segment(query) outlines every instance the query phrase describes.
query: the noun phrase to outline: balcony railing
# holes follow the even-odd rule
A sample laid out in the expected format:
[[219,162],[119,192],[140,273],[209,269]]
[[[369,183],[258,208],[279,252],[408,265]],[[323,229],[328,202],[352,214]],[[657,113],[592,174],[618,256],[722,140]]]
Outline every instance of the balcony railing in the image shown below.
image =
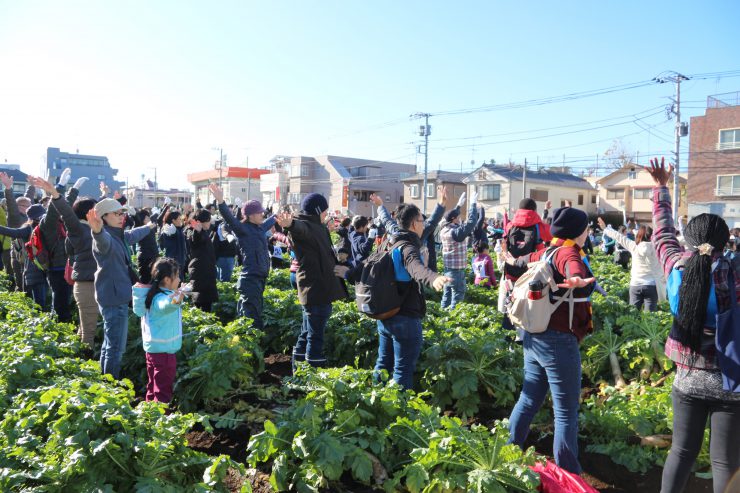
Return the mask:
[[715,189],[715,196],[720,197],[725,197],[740,196],[740,188],[729,186],[731,187],[719,187]]
[[721,108],[740,105],[740,91],[736,92],[733,92],[715,95],[707,97],[707,108]]

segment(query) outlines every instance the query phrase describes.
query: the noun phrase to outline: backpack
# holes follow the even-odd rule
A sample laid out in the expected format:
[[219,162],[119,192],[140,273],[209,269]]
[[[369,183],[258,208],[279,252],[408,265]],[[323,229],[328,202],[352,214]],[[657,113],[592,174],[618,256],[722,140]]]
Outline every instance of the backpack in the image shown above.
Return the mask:
[[399,242],[390,247],[385,239],[380,248],[369,256],[363,266],[359,281],[355,285],[356,301],[359,311],[371,318],[379,320],[385,320],[394,316],[399,312],[403,299],[399,293],[392,252],[404,242]]
[[[552,313],[565,301],[569,302],[570,310],[570,323],[572,327],[573,303],[585,300],[573,298],[573,289],[569,289],[566,294],[553,303],[551,294],[558,290],[554,275],[555,270],[552,264],[552,258],[560,246],[547,252],[543,259],[529,264],[526,271],[515,283],[506,306],[506,312],[512,324],[531,333],[541,333],[547,330]],[[542,286],[541,290],[535,293],[530,290],[530,283],[540,282]],[[570,274],[566,272],[566,278]]]
[[[44,244],[40,225],[38,225],[33,228],[29,241],[24,245],[29,259],[42,271],[47,271],[50,266],[50,261],[52,253]],[[59,240],[66,239],[67,234],[62,223],[58,221],[57,228],[57,245]]]
[[[536,246],[540,243],[539,224],[528,227],[523,227],[513,226],[509,231],[507,235],[507,251],[515,258],[533,253],[537,250]],[[505,267],[505,273],[516,278],[522,276],[528,268],[524,267],[512,266],[507,264]]]

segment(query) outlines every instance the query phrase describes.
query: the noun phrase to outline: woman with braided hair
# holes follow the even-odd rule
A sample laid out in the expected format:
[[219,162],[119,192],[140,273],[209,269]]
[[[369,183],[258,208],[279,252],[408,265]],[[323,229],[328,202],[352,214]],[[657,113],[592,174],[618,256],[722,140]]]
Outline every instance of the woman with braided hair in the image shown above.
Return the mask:
[[[676,363],[677,370],[672,389],[673,411],[673,442],[663,471],[661,492],[666,493],[683,491],[703,441],[706,424],[709,418],[711,435],[710,448],[714,492],[719,493],[736,489],[726,489],[732,477],[740,467],[740,387],[737,379],[738,361],[728,361],[726,348],[721,341],[738,333],[738,318],[732,319],[733,308],[740,292],[740,262],[727,259],[721,254],[729,236],[729,228],[722,218],[713,214],[701,214],[690,221],[682,231],[690,250],[684,250],[678,242],[672,219],[671,200],[666,184],[671,176],[671,167],[655,159],[647,169],[657,185],[653,190],[654,244],[667,279],[667,290],[674,320],[665,349],[666,355]],[[740,340],[733,340],[736,346]]]

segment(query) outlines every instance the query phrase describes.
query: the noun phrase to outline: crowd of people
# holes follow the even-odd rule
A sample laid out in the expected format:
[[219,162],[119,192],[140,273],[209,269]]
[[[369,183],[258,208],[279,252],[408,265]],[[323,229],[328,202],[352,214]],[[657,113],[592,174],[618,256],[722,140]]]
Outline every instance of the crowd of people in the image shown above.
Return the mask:
[[[464,218],[465,194],[452,206],[446,187],[438,188],[439,202],[428,218],[412,203],[388,211],[379,195],[370,196],[378,215],[340,218],[330,214],[327,199],[316,192],[303,197],[299,211],[265,209],[258,200],[228,204],[219,185],[210,185],[213,202],[177,208],[166,198],[163,207],[134,209],[118,193],[111,196],[102,183],[100,197],[79,197],[79,190],[88,178],[81,177],[68,189],[72,174],[65,169],[56,184],[39,177],[29,177],[30,186],[23,196],[15,197],[12,178],[0,172],[5,198],[0,211],[1,261],[16,288],[64,322],[72,321],[71,298],[79,314],[79,336],[92,357],[97,325],[102,317],[104,335],[100,352],[101,371],[118,378],[127,336],[130,309],[140,317],[148,375],[147,400],[170,402],[182,332],[180,309],[187,296],[196,307],[209,312],[218,298],[217,281],[230,281],[237,261],[241,267],[236,285],[239,295],[237,313],[263,329],[263,297],[268,274],[272,268],[288,268],[282,254],[289,254],[290,279],[302,307],[302,326],[292,353],[293,365],[325,366],[324,331],[335,301],[349,298],[348,285],[367,278],[367,270],[388,255],[399,305],[377,321],[378,351],[375,371],[385,370],[402,387],[412,389],[415,368],[422,346],[422,326],[426,312],[426,287],[442,292],[441,308],[450,310],[463,301],[469,283],[484,289],[499,287],[499,309],[505,313],[518,282],[537,261],[549,264],[557,288],[550,294],[552,309],[547,330],[536,334],[503,318],[524,349],[524,384],[510,418],[511,442],[523,446],[531,423],[549,391],[552,395],[555,425],[553,452],[558,466],[576,474],[582,472],[578,457],[578,414],[581,385],[580,343],[593,329],[590,295],[600,288],[588,262],[594,248],[599,246],[630,273],[629,303],[642,310],[656,311],[660,300],[669,300],[674,321],[665,351],[678,367],[673,390],[675,438],[663,474],[663,492],[682,491],[701,444],[707,418],[712,432],[711,452],[715,491],[720,491],[740,465],[736,436],[740,427],[739,363],[737,301],[740,290],[740,230],[731,230],[720,216],[702,213],[677,230],[673,223],[667,182],[671,171],[656,160],[648,170],[655,180],[653,225],[623,224],[614,229],[599,217],[595,226],[585,212],[569,204],[551,211],[549,201],[540,217],[535,200],[524,198],[511,218],[487,219],[474,191]],[[438,251],[443,269],[438,272]]]

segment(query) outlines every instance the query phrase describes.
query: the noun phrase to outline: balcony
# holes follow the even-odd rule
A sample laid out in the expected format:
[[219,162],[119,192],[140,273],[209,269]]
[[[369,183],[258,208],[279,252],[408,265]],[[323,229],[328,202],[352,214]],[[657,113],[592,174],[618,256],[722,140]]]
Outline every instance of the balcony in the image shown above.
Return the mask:
[[736,91],[738,92],[733,92],[720,94],[707,97],[707,108],[722,108],[740,105],[740,91]]
[[740,144],[739,140],[734,142],[730,141],[731,142],[718,142],[716,145],[716,151],[732,150],[736,150],[740,149]]
[[729,187],[723,187],[715,189],[715,196],[720,197],[740,197],[740,188],[731,186]]

